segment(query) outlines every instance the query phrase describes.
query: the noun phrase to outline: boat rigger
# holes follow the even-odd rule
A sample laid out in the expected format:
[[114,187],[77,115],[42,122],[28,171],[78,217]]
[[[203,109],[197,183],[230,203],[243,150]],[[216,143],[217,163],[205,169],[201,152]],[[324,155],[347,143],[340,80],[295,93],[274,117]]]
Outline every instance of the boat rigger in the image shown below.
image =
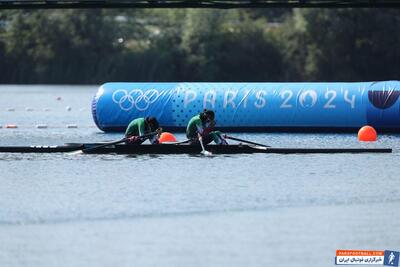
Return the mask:
[[[75,143],[56,146],[0,146],[0,153],[62,153],[78,151],[82,151],[87,154],[125,154],[129,155],[150,154],[198,154],[202,151],[201,147],[196,145],[182,144],[136,145],[119,144],[97,143]],[[205,145],[205,149],[213,154],[242,154],[263,153],[286,154],[312,154],[321,153],[325,154],[346,153],[392,153],[392,148],[283,148],[259,146],[255,145],[233,144],[229,145]]]

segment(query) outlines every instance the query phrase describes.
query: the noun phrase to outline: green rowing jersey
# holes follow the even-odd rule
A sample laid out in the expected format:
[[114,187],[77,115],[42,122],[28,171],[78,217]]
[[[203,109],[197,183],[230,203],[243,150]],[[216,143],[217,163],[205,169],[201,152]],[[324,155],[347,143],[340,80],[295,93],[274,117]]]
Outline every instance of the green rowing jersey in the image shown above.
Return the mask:
[[125,136],[141,136],[145,134],[146,134],[145,129],[146,129],[145,124],[145,119],[143,118],[138,118],[129,123],[129,124],[125,132]]
[[192,138],[197,137],[197,133],[198,133],[202,134],[204,127],[199,115],[192,117],[189,122],[186,130],[186,134],[188,138]]

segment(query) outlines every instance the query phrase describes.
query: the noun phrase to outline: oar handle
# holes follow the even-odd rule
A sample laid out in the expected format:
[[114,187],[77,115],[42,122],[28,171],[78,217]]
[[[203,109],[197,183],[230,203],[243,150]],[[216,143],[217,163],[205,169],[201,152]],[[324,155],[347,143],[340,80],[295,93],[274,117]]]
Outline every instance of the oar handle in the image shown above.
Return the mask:
[[226,135],[224,135],[224,138],[233,140],[241,142],[255,145],[265,147],[270,147],[270,146],[254,142],[242,139],[236,138],[237,137],[233,137]]
[[[125,137],[119,140],[107,143],[102,144],[98,146],[82,149],[82,152],[86,152],[90,151],[104,147],[117,144],[122,143],[128,140],[129,138],[130,137]],[[158,134],[158,132],[152,132],[152,133],[141,135],[143,136],[138,136],[138,138],[144,138],[152,136]]]

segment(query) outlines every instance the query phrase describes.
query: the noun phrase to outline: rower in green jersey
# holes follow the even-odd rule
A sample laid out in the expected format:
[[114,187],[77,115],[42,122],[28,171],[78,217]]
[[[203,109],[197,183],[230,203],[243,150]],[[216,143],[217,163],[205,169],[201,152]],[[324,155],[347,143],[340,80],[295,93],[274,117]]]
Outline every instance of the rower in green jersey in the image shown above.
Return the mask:
[[[143,143],[147,139],[149,139],[151,144],[157,144],[159,143],[158,139],[162,131],[156,118],[152,117],[147,117],[145,118],[137,118],[130,122],[125,132],[125,135],[128,139],[127,143],[132,144],[139,144]],[[145,137],[139,137],[148,134],[152,133],[157,131],[157,134]]]
[[205,109],[202,113],[193,117],[189,122],[186,131],[187,138],[191,140],[191,143],[198,143],[200,138],[202,138],[204,144],[207,144],[213,141],[217,144],[223,145],[227,145],[226,140],[222,136],[221,131],[213,131],[215,124],[215,115],[213,111]]

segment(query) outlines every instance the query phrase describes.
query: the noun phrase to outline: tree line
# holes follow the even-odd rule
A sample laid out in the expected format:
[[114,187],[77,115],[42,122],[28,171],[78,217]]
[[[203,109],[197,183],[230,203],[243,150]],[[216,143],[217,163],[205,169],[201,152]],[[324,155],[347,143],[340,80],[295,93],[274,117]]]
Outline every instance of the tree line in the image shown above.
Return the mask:
[[204,9],[140,9],[118,10],[91,9],[87,10],[0,10],[0,83],[98,84],[110,81],[363,81],[400,79],[400,10],[394,9],[240,9],[226,10]]

